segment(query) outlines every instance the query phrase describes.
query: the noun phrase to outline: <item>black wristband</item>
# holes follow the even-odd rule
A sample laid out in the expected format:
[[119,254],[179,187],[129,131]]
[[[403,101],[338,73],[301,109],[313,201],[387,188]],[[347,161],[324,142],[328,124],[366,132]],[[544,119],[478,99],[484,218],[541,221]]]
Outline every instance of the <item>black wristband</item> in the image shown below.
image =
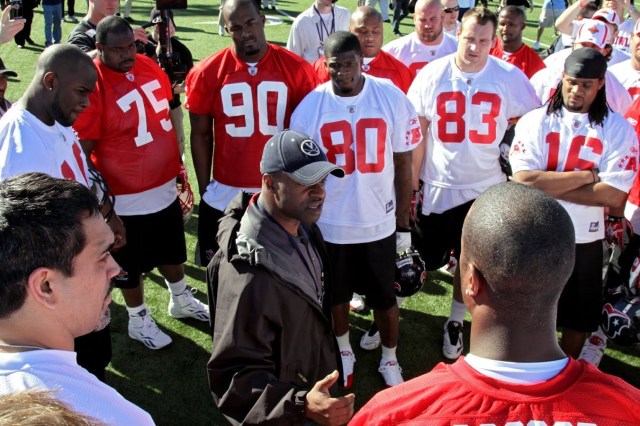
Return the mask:
[[624,217],[614,216],[609,215],[608,217],[607,215],[607,221],[614,222],[622,222],[624,219]]
[[411,231],[412,230],[408,228],[398,227],[396,228],[396,232],[405,232],[410,233]]

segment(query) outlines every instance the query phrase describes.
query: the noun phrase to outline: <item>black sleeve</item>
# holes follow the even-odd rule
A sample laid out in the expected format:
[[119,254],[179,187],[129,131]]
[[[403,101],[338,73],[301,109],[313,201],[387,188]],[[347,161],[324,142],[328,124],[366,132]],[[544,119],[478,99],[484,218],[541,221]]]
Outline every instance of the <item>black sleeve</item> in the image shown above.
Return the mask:
[[95,40],[95,34],[94,29],[92,35],[87,34],[88,31],[92,33],[92,28],[85,26],[82,21],[76,27],[73,31],[69,36],[67,42],[71,44],[75,45],[82,49],[84,52],[88,53],[96,49]]

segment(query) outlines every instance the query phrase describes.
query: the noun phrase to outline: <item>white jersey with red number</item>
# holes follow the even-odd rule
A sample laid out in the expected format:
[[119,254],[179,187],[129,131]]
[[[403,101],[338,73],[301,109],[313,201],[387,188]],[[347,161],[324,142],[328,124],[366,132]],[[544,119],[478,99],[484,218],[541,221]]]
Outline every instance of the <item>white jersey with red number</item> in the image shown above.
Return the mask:
[[173,98],[173,89],[166,74],[151,58],[138,54],[133,68],[127,73],[116,72],[105,65],[98,58],[93,59],[99,75],[95,90],[89,96],[90,106],[79,116],[74,125],[80,139],[97,141],[90,157],[116,197],[116,214],[121,215],[139,215],[152,213],[162,210],[175,201],[177,194],[175,180],[179,172],[179,150],[176,135],[170,120],[168,101]]
[[626,19],[618,28],[618,32],[612,46],[624,52],[629,53],[630,51],[630,39],[636,22],[629,19]]
[[[611,111],[602,125],[591,125],[587,113],[572,113],[563,108],[561,116],[556,114],[546,115],[546,106],[529,113],[523,117],[516,126],[515,135],[510,152],[510,162],[514,175],[521,171],[535,170],[561,172],[588,170],[598,167],[601,181],[624,192],[629,192],[637,170],[638,148],[638,140],[633,129],[621,115]],[[587,206],[559,200],[570,216],[574,225],[577,243],[588,243],[604,238],[604,208],[599,206]]]
[[426,155],[420,173],[420,178],[424,183],[424,193],[423,214],[443,212],[472,200],[490,186],[507,179],[499,165],[500,150],[499,146],[510,121],[539,106],[538,101],[526,75],[517,67],[490,56],[485,67],[477,73],[463,73],[455,64],[455,53],[429,64],[419,73],[411,87],[408,96],[414,105],[419,116],[425,117],[430,123],[427,133]]
[[634,102],[640,94],[640,70],[634,69],[630,59],[628,60],[608,68],[609,70],[624,87],[629,93]]
[[[556,67],[542,69],[531,78],[531,83],[540,101],[544,104],[552,97],[556,90],[558,85],[562,79],[562,69]],[[625,88],[611,72],[607,71],[605,75],[605,86],[607,102],[612,109],[619,114],[624,115],[631,104],[631,97]]]
[[[635,234],[640,234],[640,173],[637,174],[631,189],[630,189],[625,209],[624,215],[631,223]],[[633,128],[640,140],[640,98],[639,96],[628,110],[625,116],[627,120]]]
[[87,164],[85,156],[80,145],[76,134],[72,128],[63,126],[56,122],[52,126],[48,126],[18,104],[9,109],[0,121],[0,181],[23,173],[34,172],[41,172],[57,178],[65,178],[79,182],[88,187],[90,186]]
[[429,63],[455,52],[457,49],[457,42],[456,38],[448,34],[444,33],[441,43],[437,45],[426,45],[420,40],[415,32],[394,40],[386,44],[382,49],[403,63],[416,75],[425,66]]
[[185,106],[191,113],[212,116],[214,124],[214,161],[212,173],[214,180],[208,187],[203,199],[212,207],[222,211],[242,187],[255,191],[262,185],[259,164],[264,146],[270,137],[289,127],[290,115],[300,102],[318,83],[312,66],[296,55],[276,45],[270,45],[266,54],[254,67],[237,58],[232,48],[228,48],[208,57],[196,65],[189,74],[186,81],[187,100]]
[[347,175],[341,179],[330,176],[326,184],[327,194],[319,224],[326,241],[339,244],[352,244],[376,241],[389,236],[395,231],[395,199],[393,154],[413,150],[421,140],[418,118],[413,107],[405,95],[388,80],[366,76],[362,91],[355,97],[341,97],[334,94],[331,82],[324,83],[309,94],[295,110],[291,119],[291,128],[307,133],[320,144],[330,161],[342,167]]

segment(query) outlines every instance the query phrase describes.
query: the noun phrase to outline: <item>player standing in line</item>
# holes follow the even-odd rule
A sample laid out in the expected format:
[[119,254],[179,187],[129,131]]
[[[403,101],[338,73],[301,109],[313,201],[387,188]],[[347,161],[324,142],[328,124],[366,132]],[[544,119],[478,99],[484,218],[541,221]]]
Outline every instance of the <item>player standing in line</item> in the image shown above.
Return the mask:
[[170,120],[168,102],[173,96],[172,88],[167,76],[152,59],[136,53],[134,32],[127,21],[117,16],[109,16],[100,21],[96,29],[96,45],[98,54],[94,61],[98,71],[98,79],[95,90],[90,96],[90,105],[79,117],[74,126],[87,156],[91,156],[92,163],[103,176],[116,197],[115,209],[124,222],[127,235],[127,244],[113,255],[123,270],[115,280],[115,285],[121,288],[129,314],[128,335],[151,349],[159,349],[171,343],[171,338],[158,328],[144,303],[143,274],[157,267],[170,291],[169,314],[176,318],[192,317],[202,321],[209,320],[208,306],[195,299],[186,284],[183,265],[186,260],[186,252],[182,211],[177,195],[176,180],[179,170],[179,153],[177,139]]
[[[462,224],[465,216],[474,200],[491,185],[507,180],[499,165],[500,145],[510,120],[517,118],[540,105],[525,74],[514,66],[489,55],[494,40],[497,21],[496,15],[484,8],[473,8],[463,16],[457,52],[433,62],[418,74],[408,94],[418,113],[425,143],[419,145],[414,154],[413,164],[414,192],[419,188],[418,177],[423,183],[423,205],[418,217],[424,243],[421,252],[427,270],[434,270],[447,263],[452,249],[459,260]],[[453,296],[450,316],[444,326],[443,354],[450,359],[455,359],[461,355],[463,347],[462,326],[466,308],[462,300],[459,271],[455,272],[453,282]]]
[[227,31],[234,45],[214,54],[195,65],[186,80],[186,107],[190,112],[192,154],[201,198],[198,226],[199,258],[202,265],[207,265],[219,247],[216,238],[218,223],[228,203],[241,191],[252,193],[258,192],[261,186],[259,163],[265,143],[272,136],[288,127],[290,115],[298,104],[318,83],[312,67],[298,56],[276,45],[266,42],[264,30],[265,19],[254,0],[226,0],[223,11]]
[[444,20],[443,21],[443,31],[457,39],[458,30],[460,27],[461,23],[458,19],[460,11],[460,8],[457,0],[445,0],[443,3]]
[[629,60],[617,64],[609,68],[609,70],[625,88],[629,93],[633,102],[640,96],[640,20],[635,23],[633,32],[631,36],[631,47],[630,52],[631,56]]
[[495,57],[499,58],[519,68],[529,79],[537,72],[546,66],[538,54],[530,47],[525,44],[522,39],[522,35],[523,31],[526,26],[525,19],[525,14],[519,7],[513,6],[506,6],[500,10],[498,17],[498,37],[495,46],[491,49],[490,54]]
[[335,272],[335,281],[332,314],[343,366],[342,385],[348,389],[352,384],[355,359],[349,338],[349,302],[353,291],[366,295],[368,304],[374,311],[374,317],[380,332],[382,344],[382,357],[379,369],[387,386],[394,386],[404,381],[395,355],[398,339],[399,312],[393,287],[396,251],[402,251],[412,246],[409,225],[409,206],[411,195],[411,152],[421,140],[417,116],[411,104],[400,90],[388,81],[361,74],[362,50],[357,37],[349,32],[337,32],[328,38],[325,47],[326,64],[331,80],[315,89],[302,101],[292,116],[291,127],[298,130],[313,129],[313,137],[327,154],[328,160],[344,168],[346,176],[339,180],[329,178],[326,184],[328,196],[324,205],[323,215],[318,222],[328,246],[329,256]]
[[387,43],[382,49],[390,54],[405,65],[416,75],[426,64],[451,53],[455,52],[457,45],[455,38],[443,32],[443,24],[444,14],[441,0],[418,0],[413,16],[415,31],[410,34]]
[[442,362],[430,372],[394,388],[380,392],[355,415],[350,426],[371,426],[396,424],[469,425],[638,425],[640,420],[637,408],[640,391],[617,377],[605,374],[582,362],[577,362],[564,354],[558,344],[555,327],[557,302],[574,265],[574,233],[569,216],[554,199],[541,191],[514,183],[502,183],[489,189],[476,200],[464,223],[461,262],[465,300],[472,317],[471,352],[450,366]]
[[[362,49],[363,57],[362,72],[369,75],[390,80],[393,84],[405,93],[408,91],[414,76],[404,64],[386,52],[382,51],[384,32],[382,15],[375,9],[369,6],[361,6],[356,9],[351,17],[349,31],[358,37]],[[330,80],[329,72],[325,64],[325,58],[322,57],[315,61],[313,65],[321,84]]]
[[[631,0],[605,0],[602,7],[611,9],[617,13],[620,20],[618,24],[618,32],[614,41],[613,42],[613,46],[621,50],[621,51],[629,53],[630,39],[636,22],[640,17],[640,12],[636,9]],[[627,12],[628,12],[630,18],[623,19]]]
[[[537,73],[530,79],[538,97],[542,103],[546,103],[552,96],[562,78],[564,63],[572,51],[565,48],[546,59],[555,58],[551,61],[545,62],[547,67]],[[572,49],[591,48],[598,50],[603,56],[607,56],[609,40],[609,30],[604,22],[585,18],[581,23]],[[623,115],[631,104],[631,97],[622,85],[611,72],[607,71],[605,76],[606,82],[606,95],[608,105],[616,112]]]
[[348,29],[350,16],[350,11],[343,7],[333,4],[338,0],[315,0],[310,8],[300,13],[295,19],[292,24],[287,43],[286,48],[311,63],[323,56],[323,45],[327,38],[336,31],[343,31]]
[[576,264],[560,299],[558,310],[558,327],[562,328],[561,348],[570,356],[577,359],[588,333],[597,330],[600,318],[601,306],[603,245],[605,222],[604,207],[622,210],[637,170],[638,141],[633,129],[622,116],[610,110],[606,103],[604,78],[607,66],[605,58],[596,49],[582,48],[573,51],[566,61],[562,80],[548,104],[526,115],[516,127],[516,132],[510,155],[510,160],[515,180],[538,188],[557,198],[570,215],[574,225],[576,237]]

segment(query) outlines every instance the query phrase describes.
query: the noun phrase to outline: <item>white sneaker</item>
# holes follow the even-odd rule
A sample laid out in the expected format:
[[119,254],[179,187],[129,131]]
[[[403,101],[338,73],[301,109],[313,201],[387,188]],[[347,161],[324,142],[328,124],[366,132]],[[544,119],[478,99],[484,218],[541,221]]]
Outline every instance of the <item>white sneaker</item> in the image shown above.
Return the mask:
[[366,333],[362,337],[360,343],[360,347],[365,350],[372,351],[376,349],[380,346],[381,342],[380,334],[375,322],[369,327]]
[[384,380],[387,387],[391,387],[395,386],[404,382],[402,375],[402,370],[397,361],[390,361],[383,364],[382,361],[378,370],[382,375]]
[[160,330],[152,317],[146,310],[142,310],[139,315],[129,316],[128,331],[129,337],[130,337],[141,342],[147,347],[154,350],[160,349],[170,344],[172,340],[169,336]]
[[342,373],[343,382],[340,388],[346,390],[352,387],[353,381],[354,363],[355,365],[356,360],[355,356],[352,351],[341,351],[342,369],[343,375]]
[[443,341],[443,354],[447,359],[454,360],[458,358],[461,354],[463,349],[463,339],[462,324],[457,321],[447,321],[444,326]]
[[456,258],[452,255],[451,255],[448,263],[439,269],[442,272],[448,275],[453,276],[454,276],[458,265]]
[[218,33],[220,36],[224,36],[225,35],[225,31],[223,26],[219,26]]
[[365,304],[362,298],[359,294],[353,292],[352,297],[352,298],[349,304],[351,310],[356,312],[360,312],[364,309],[365,305]]
[[208,305],[201,302],[192,296],[192,292],[198,290],[187,288],[184,292],[178,295],[171,295],[168,310],[169,315],[174,318],[194,318],[203,321],[209,321],[209,309]]
[[586,339],[581,352],[578,359],[582,359],[598,368],[601,361],[605,351],[607,344],[606,338],[603,340],[597,333],[593,333],[590,337]]
[[536,41],[533,46],[532,45],[533,50],[540,50],[540,42],[538,41]]

